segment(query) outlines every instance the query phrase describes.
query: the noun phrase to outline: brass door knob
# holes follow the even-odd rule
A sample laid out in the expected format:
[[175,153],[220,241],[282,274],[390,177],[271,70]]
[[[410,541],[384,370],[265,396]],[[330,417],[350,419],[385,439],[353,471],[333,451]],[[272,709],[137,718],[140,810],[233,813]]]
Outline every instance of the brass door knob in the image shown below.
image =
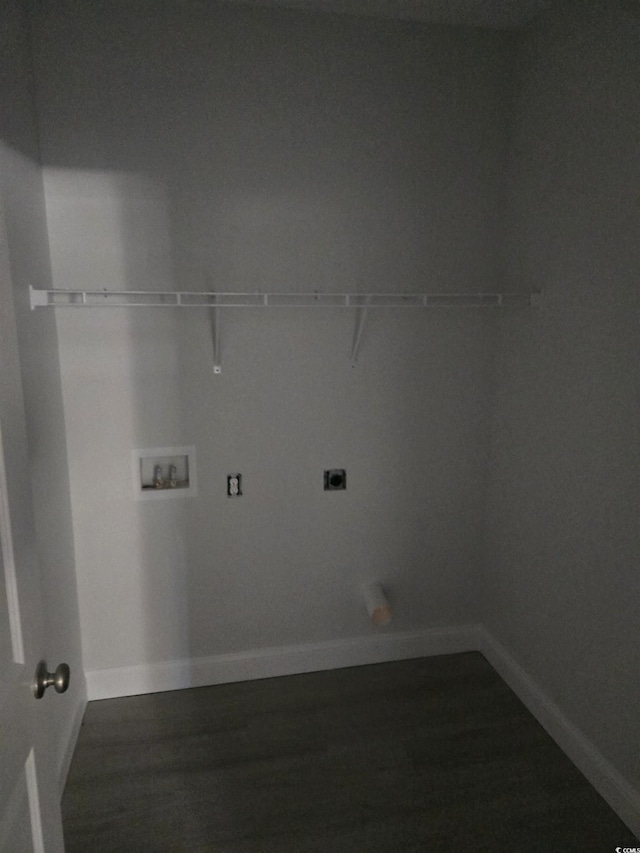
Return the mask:
[[48,687],[53,686],[57,693],[63,693],[68,689],[70,678],[70,667],[65,663],[61,663],[56,669],[54,673],[49,673],[46,662],[42,660],[37,667],[34,682],[32,687],[35,698],[40,699]]

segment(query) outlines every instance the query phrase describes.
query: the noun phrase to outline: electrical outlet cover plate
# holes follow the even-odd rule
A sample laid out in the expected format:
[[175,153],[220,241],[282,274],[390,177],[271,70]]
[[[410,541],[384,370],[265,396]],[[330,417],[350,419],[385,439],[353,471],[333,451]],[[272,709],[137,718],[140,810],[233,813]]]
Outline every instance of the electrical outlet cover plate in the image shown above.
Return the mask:
[[346,490],[346,470],[342,469],[330,469],[324,471],[324,491]]
[[227,476],[227,495],[230,497],[238,497],[242,495],[241,484],[241,476],[240,472],[235,474],[231,474]]

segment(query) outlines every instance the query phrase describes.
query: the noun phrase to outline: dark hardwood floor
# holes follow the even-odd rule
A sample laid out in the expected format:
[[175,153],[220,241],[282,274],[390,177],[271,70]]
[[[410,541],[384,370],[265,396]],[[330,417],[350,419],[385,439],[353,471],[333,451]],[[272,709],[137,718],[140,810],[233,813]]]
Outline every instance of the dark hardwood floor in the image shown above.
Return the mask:
[[470,653],[89,703],[62,802],[67,853],[125,853],[132,851],[214,851],[218,853],[420,853],[485,851],[491,853],[610,852],[639,843],[576,769],[480,654]]

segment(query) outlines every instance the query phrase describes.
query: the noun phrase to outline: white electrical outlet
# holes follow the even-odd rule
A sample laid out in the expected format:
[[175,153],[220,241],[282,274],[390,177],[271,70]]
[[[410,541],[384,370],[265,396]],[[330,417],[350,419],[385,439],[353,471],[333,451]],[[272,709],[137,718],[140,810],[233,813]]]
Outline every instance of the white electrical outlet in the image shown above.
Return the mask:
[[238,474],[231,474],[227,476],[227,495],[230,497],[237,497],[242,495],[241,486],[241,474],[237,473]]

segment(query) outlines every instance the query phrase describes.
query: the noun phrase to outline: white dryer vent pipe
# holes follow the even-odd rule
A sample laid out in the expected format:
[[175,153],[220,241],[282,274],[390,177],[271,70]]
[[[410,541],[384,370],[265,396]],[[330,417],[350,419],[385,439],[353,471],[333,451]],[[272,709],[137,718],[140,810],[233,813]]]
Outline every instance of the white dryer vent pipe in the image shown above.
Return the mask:
[[383,626],[388,625],[391,620],[391,610],[390,605],[383,588],[381,584],[377,583],[371,583],[362,587],[362,593],[366,609],[373,624],[377,626]]

